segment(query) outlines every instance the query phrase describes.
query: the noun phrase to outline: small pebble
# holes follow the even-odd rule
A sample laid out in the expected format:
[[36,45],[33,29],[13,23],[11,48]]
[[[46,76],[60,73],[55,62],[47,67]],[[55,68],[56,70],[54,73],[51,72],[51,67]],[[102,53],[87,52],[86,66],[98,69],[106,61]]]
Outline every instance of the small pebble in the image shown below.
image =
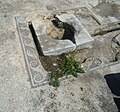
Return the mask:
[[57,66],[57,63],[53,63],[53,66]]

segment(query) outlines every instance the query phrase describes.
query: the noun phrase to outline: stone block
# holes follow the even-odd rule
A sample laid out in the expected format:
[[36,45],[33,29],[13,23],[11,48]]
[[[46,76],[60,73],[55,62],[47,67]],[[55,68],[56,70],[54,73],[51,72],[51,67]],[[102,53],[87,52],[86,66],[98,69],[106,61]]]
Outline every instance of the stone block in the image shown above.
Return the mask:
[[41,34],[43,35],[38,36],[39,41],[44,55],[46,56],[55,55],[59,55],[63,53],[69,53],[67,52],[74,51],[76,49],[76,45],[74,44],[69,40],[59,40],[53,39],[49,37],[45,34]]
[[92,45],[94,41],[94,40],[87,31],[78,19],[72,14],[65,14],[58,16],[61,21],[66,22],[71,25],[73,25],[76,31],[75,34],[76,45],[77,49],[82,49],[92,47]]
[[73,51],[76,49],[80,49],[92,47],[92,45],[94,41],[94,40],[86,30],[77,18],[72,14],[63,14],[57,17],[62,21],[67,23],[73,25],[76,31],[75,32],[75,36],[76,44],[75,44],[69,40],[64,40],[54,39],[50,37],[46,34],[46,23],[42,22],[44,21],[39,19],[34,19],[32,22],[34,28],[40,44],[44,55],[48,56],[49,55],[60,55],[60,54],[68,52]]

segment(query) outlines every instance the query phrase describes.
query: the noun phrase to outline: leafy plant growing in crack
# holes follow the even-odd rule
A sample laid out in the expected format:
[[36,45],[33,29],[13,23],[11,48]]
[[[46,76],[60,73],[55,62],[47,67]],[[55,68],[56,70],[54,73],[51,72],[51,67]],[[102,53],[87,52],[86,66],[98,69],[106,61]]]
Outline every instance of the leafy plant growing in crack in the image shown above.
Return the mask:
[[62,75],[63,74],[67,76],[72,74],[75,78],[76,77],[79,75],[76,73],[84,73],[84,70],[81,68],[80,63],[78,63],[75,59],[70,56],[69,56],[65,58],[61,64]]
[[78,77],[78,73],[85,73],[83,69],[81,68],[80,63],[75,60],[70,54],[66,55],[65,55],[63,60],[62,61],[60,65],[60,69],[56,71],[53,71],[49,74],[50,80],[49,84],[53,86],[54,87],[59,87],[60,85],[59,77],[60,78],[64,76],[68,77],[66,76],[71,75],[75,76],[73,77]]

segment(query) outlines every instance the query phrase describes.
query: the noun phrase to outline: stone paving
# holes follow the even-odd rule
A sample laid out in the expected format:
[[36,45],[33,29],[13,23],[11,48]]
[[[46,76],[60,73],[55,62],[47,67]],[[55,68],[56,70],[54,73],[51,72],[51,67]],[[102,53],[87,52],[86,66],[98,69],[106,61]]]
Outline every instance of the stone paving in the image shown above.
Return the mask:
[[[103,2],[104,0],[99,1],[97,0],[66,0],[67,1],[62,0],[58,1],[52,0],[43,0],[45,1],[38,0],[34,1],[30,0],[24,0],[20,1],[16,0],[10,0],[4,1],[0,0],[0,27],[1,25],[0,32],[0,89],[0,112],[117,112],[117,108],[113,100],[113,96],[105,81],[104,76],[110,73],[120,72],[120,66],[119,61],[109,65],[110,61],[114,61],[115,53],[111,51],[111,47],[110,40],[118,34],[119,30],[114,32],[103,35],[99,35],[94,37],[95,43],[93,44],[93,48],[89,49],[85,55],[85,57],[90,58],[94,58],[94,59],[98,58],[103,62],[96,69],[92,69],[87,71],[86,73],[81,75],[77,78],[71,77],[61,82],[61,86],[57,89],[54,88],[48,85],[41,86],[34,88],[30,85],[31,77],[29,77],[29,70],[26,69],[25,57],[23,54],[22,47],[20,41],[16,23],[15,18],[22,15],[32,14],[36,14],[40,11],[46,11],[50,12],[52,10],[63,10],[78,7],[82,7],[89,3],[93,6],[95,6],[99,3]],[[30,56],[34,57],[34,59],[38,58],[36,54],[31,52]],[[76,58],[81,61],[81,57],[84,53],[80,53]],[[92,26],[85,26],[90,24],[84,24],[85,27],[90,28],[94,27],[91,21]],[[36,62],[31,65],[32,70],[36,66]],[[117,0],[114,2],[120,5],[120,1]],[[27,39],[26,43],[30,42]],[[25,33],[27,36],[27,29]],[[84,21],[90,21],[85,19]],[[90,66],[86,67],[89,68]],[[36,78],[39,79],[40,77]]]

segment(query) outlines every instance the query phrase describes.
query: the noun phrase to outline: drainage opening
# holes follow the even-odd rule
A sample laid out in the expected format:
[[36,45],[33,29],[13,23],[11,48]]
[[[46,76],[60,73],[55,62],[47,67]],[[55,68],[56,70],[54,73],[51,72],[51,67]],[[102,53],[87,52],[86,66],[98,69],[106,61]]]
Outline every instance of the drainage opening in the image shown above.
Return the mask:
[[37,51],[39,55],[39,56],[43,56],[43,52],[38,39],[33,26],[32,23],[33,22],[28,22],[29,28],[31,32],[33,38]]

